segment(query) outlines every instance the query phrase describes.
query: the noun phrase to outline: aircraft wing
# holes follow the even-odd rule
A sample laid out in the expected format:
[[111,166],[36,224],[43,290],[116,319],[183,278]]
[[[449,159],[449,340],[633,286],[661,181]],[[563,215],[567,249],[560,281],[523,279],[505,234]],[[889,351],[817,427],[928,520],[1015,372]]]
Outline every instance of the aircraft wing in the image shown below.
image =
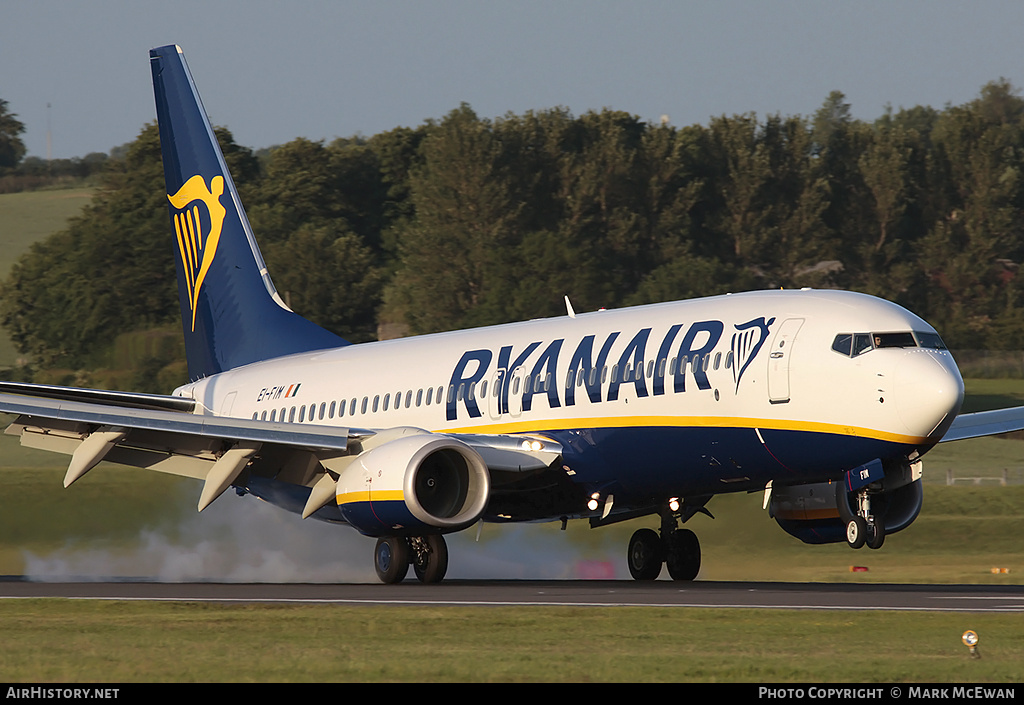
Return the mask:
[[[0,392],[0,412],[17,415],[5,433],[20,436],[22,445],[72,456],[63,484],[66,488],[103,460],[205,481],[198,508],[200,512],[236,481],[245,469],[292,484],[312,488],[304,516],[311,515],[334,498],[337,476],[364,450],[404,434],[428,434],[420,429],[357,429],[308,424],[281,423],[188,413],[192,399],[71,388],[5,383],[4,389],[40,396],[27,396]],[[546,438],[543,443],[519,436],[481,435],[453,435],[454,439],[476,451],[491,472],[505,478],[543,471],[561,455],[560,445]]]
[[993,435],[1015,431],[1024,430],[1024,407],[1014,407],[1012,408],[970,413],[958,415],[947,432],[940,442],[954,441]]
[[41,384],[0,381],[0,393],[19,394],[61,400],[106,403],[124,407],[147,409],[162,409],[171,411],[192,412],[197,403],[191,398],[168,395],[147,394]]
[[22,445],[72,456],[64,481],[66,488],[103,460],[204,480],[205,484],[199,504],[200,512],[229,487],[257,454],[274,457],[294,468],[291,473],[300,485],[317,457],[344,454],[351,439],[372,436],[368,431],[272,423],[112,404],[0,394],[0,411],[18,416],[5,433],[20,436]]

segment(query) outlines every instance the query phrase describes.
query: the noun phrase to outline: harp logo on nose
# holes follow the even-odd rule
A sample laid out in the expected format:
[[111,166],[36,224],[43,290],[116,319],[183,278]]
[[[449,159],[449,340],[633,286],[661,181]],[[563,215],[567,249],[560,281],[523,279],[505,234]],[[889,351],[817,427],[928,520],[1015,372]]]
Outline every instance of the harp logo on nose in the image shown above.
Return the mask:
[[179,251],[184,270],[190,309],[192,313],[191,330],[195,331],[195,321],[199,295],[216,253],[226,212],[219,199],[224,191],[224,179],[222,175],[213,176],[208,187],[200,174],[189,178],[175,195],[168,194],[168,199],[175,212],[173,218]]
[[747,368],[754,360],[769,335],[770,328],[775,321],[774,317],[766,321],[764,316],[744,323],[733,325],[737,332],[732,335],[731,347],[734,357],[733,373],[737,391],[743,375]]

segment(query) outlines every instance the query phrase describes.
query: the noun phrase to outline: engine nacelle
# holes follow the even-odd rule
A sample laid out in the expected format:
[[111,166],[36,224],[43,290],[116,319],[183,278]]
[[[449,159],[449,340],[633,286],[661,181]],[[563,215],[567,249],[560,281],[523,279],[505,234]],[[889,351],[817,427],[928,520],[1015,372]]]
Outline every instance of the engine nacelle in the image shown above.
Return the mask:
[[486,507],[490,492],[490,480],[487,467],[479,453],[461,441],[446,436],[421,432],[391,440],[362,453],[340,474],[336,492],[339,508],[346,521],[363,534],[373,536],[402,534],[445,533],[465,528],[477,520]]
[[[852,501],[855,495],[847,492],[843,482],[827,482],[775,488],[772,492],[770,514],[786,532],[806,543],[815,544],[841,542],[846,540],[846,525],[856,508]],[[886,534],[895,533],[907,527],[917,518],[924,500],[919,467],[903,466],[887,472],[886,477],[870,493],[872,514],[884,524]]]

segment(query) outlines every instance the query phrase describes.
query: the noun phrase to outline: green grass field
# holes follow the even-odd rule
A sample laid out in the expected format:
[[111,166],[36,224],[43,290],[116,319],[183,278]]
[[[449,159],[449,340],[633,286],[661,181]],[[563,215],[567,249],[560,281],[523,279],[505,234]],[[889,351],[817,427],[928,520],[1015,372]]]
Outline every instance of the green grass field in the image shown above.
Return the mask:
[[64,228],[70,218],[80,213],[83,207],[89,203],[94,192],[93,188],[76,188],[72,189],[38,191],[0,195],[0,276],[6,277],[12,264],[35,242]]
[[[266,606],[183,603],[159,604],[90,601],[24,600],[0,602],[0,677],[1,681],[66,682],[707,682],[1019,683],[1024,677],[1024,626],[1019,616],[922,613],[785,611],[669,608],[587,608]],[[971,659],[959,636],[968,628],[979,633],[981,659]]]

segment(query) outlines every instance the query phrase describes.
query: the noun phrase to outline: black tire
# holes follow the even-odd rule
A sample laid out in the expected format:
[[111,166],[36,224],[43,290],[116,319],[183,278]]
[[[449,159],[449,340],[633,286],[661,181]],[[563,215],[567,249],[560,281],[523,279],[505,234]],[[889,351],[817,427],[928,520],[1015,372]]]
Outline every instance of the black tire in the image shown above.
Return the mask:
[[416,576],[422,584],[431,584],[441,582],[445,576],[448,565],[448,552],[445,540],[442,535],[431,535],[421,539],[427,544],[428,550],[421,553],[417,551],[413,561],[413,568]]
[[379,579],[386,584],[392,584],[400,582],[406,577],[408,571],[410,559],[410,549],[408,541],[403,537],[383,537],[378,539],[375,549],[374,560],[375,571]]
[[699,542],[696,536],[692,531],[685,529],[679,529],[672,534],[668,542],[666,563],[669,573],[673,580],[680,581],[693,581],[699,573],[701,561],[701,554]]
[[884,542],[886,533],[884,523],[877,518],[868,528],[866,543],[869,548],[877,550],[881,548]]
[[855,516],[847,523],[846,536],[847,542],[851,548],[858,549],[864,546],[867,536],[867,524],[863,517]]
[[657,533],[650,529],[639,529],[632,535],[629,545],[627,558],[630,574],[636,580],[645,581],[656,580],[661,571],[664,553],[661,540]]

